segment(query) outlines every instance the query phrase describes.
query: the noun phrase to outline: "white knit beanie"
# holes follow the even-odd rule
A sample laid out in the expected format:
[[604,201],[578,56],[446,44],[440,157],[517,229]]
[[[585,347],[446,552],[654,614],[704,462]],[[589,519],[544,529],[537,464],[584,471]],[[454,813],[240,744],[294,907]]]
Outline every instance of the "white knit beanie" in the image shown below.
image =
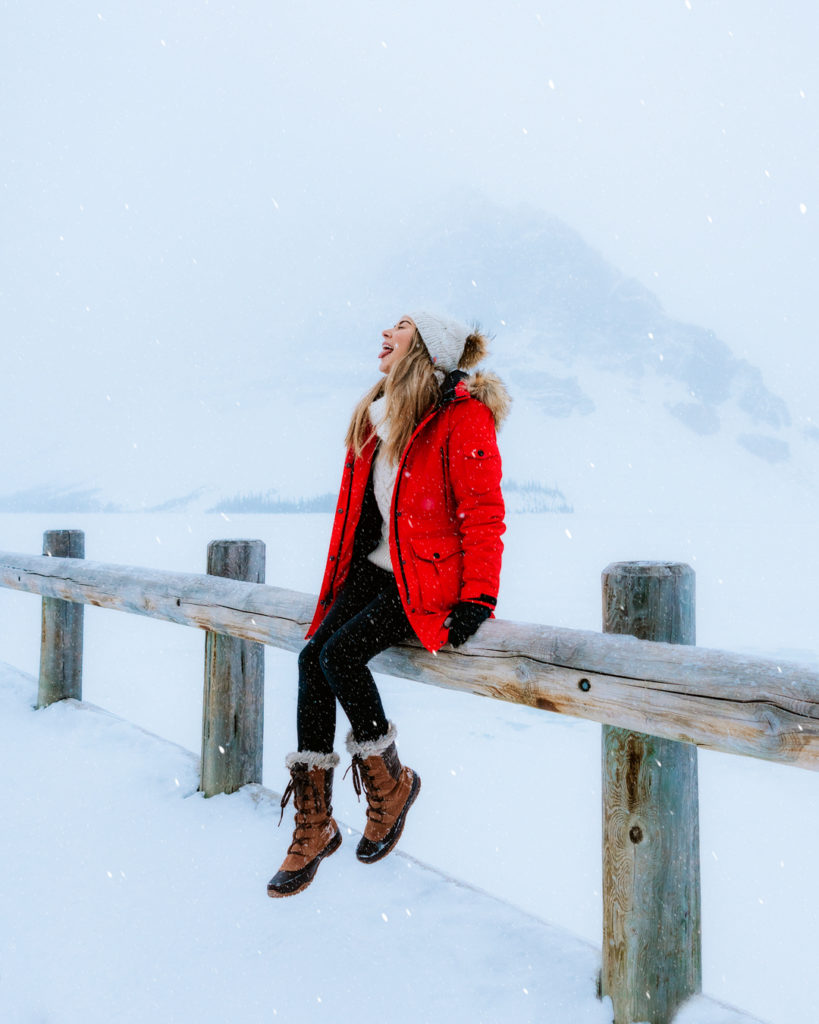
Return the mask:
[[410,314],[418,330],[436,368],[448,373],[456,369],[462,357],[468,335],[472,332],[469,328],[451,318],[430,312],[421,311]]

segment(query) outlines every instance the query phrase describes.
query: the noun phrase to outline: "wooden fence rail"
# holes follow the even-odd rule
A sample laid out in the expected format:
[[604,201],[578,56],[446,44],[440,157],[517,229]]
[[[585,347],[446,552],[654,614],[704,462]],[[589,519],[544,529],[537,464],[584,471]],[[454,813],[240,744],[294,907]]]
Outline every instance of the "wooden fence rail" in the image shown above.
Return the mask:
[[[459,649],[446,648],[433,655],[412,641],[387,650],[370,663],[379,672],[603,723],[603,961],[598,990],[612,999],[615,1024],[669,1024],[681,1002],[701,988],[701,945],[697,775],[696,746],[819,770],[819,673],[803,666],[694,647],[694,572],[688,567],[670,563],[617,563],[604,571],[603,604],[605,634],[494,619]],[[81,694],[83,603],[203,628],[206,638],[201,787],[206,795],[233,791],[248,782],[261,782],[263,664],[260,644],[300,651],[316,597],[264,584],[264,545],[259,541],[213,541],[208,551],[208,574],[184,574],[86,561],[81,531],[48,531],[42,557],[0,551],[0,585],[44,597],[39,705]]]
[[[715,650],[648,641],[626,636],[490,619],[463,648],[441,650],[435,656],[410,641],[377,656],[371,664],[379,672],[544,709],[717,750],[819,770],[819,673],[800,665]],[[0,552],[0,586],[54,598],[149,616],[298,652],[315,606],[315,596],[272,586],[218,578],[202,574],[187,574],[69,559]]]

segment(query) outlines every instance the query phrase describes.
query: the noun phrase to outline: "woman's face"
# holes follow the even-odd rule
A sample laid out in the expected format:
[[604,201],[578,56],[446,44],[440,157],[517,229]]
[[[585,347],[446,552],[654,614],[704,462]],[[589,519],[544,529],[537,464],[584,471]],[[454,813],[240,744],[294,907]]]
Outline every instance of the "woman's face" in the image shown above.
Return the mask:
[[415,331],[415,323],[408,317],[402,317],[394,327],[382,331],[382,347],[378,357],[379,369],[382,373],[388,374],[393,367],[409,350]]

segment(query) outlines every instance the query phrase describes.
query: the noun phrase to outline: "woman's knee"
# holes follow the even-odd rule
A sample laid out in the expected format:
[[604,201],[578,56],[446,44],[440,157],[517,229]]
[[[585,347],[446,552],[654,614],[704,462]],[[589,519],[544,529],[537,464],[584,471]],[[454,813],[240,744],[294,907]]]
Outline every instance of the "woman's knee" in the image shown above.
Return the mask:
[[318,662],[324,677],[330,687],[335,692],[352,666],[353,661],[342,638],[336,635],[330,638],[322,647],[318,655]]
[[320,661],[321,645],[316,643],[315,637],[303,647],[298,657],[298,664],[299,678],[303,680],[321,670],[320,665]]

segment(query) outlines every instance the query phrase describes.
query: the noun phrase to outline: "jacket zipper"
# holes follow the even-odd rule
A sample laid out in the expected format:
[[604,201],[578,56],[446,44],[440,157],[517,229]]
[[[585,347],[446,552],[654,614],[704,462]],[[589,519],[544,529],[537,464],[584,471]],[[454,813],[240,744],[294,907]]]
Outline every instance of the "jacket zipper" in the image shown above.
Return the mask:
[[[414,441],[424,427],[442,410],[443,406],[436,406],[418,426],[414,432],[404,452],[399,464],[393,500],[393,508],[392,525],[402,578],[406,595],[407,603],[410,604],[410,595],[398,538],[397,521],[399,517],[398,502],[400,488],[403,477],[403,469]],[[461,400],[463,396],[457,395],[445,404]],[[443,460],[443,449],[441,449],[442,458]]]
[[399,517],[398,506],[399,492],[403,475],[403,469],[410,446],[408,445],[400,464],[397,473],[393,506],[393,532],[399,561],[399,565],[406,595],[407,603],[410,604],[410,597],[408,585],[399,543],[397,521]]
[[447,512],[449,514],[449,489],[448,482],[447,461],[443,446],[440,446],[439,449],[442,467],[442,476],[444,488],[444,495]]
[[347,523],[351,498],[352,486],[354,470],[354,460],[348,463],[349,476],[347,498],[339,543],[335,554],[333,574],[329,582],[327,594],[325,599],[328,604],[332,601],[334,584],[338,571],[341,551]]
[[399,543],[397,521],[399,517],[398,506],[399,493],[403,474],[403,469],[414,441],[424,427],[440,412],[442,407],[438,406],[430,412],[428,416],[420,423],[414,432],[404,452],[398,468],[393,503],[393,531],[405,593],[408,604],[411,603],[408,585]]

